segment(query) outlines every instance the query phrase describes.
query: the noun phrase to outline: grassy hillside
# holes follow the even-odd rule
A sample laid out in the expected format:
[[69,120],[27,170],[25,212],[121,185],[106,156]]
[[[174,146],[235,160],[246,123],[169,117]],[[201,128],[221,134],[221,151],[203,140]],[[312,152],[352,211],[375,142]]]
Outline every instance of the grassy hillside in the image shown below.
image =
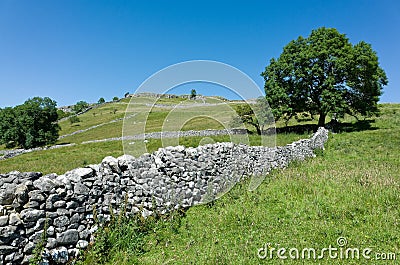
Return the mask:
[[[68,135],[79,130],[87,130],[87,131],[60,139],[58,143],[80,143],[86,141],[117,137],[121,137],[123,123],[120,119],[124,117],[126,109],[130,113],[138,115],[130,119],[132,123],[137,122],[139,123],[143,121],[149,112],[145,132],[161,131],[164,121],[171,112],[174,113],[173,107],[178,104],[185,106],[196,103],[201,105],[204,100],[186,100],[182,98],[176,98],[168,99],[162,98],[157,101],[154,107],[150,105],[154,103],[152,98],[135,98],[128,110],[127,107],[130,99],[124,99],[119,102],[106,104],[91,110],[86,113],[78,116],[81,122],[72,124],[67,120],[60,122],[61,129],[60,134],[62,136]],[[183,130],[221,129],[221,125],[209,120],[207,121],[198,118],[189,122],[184,126]],[[186,108],[183,110],[178,109],[177,115],[184,115],[188,116],[193,115],[198,116],[199,111],[205,113],[220,111],[221,107],[211,106],[196,106]],[[218,118],[228,122],[231,118],[231,113],[225,107],[223,111],[218,113]],[[204,103],[216,104],[222,102],[212,98],[205,98]],[[179,124],[169,124],[173,131],[180,128]],[[132,131],[131,134],[139,134],[143,132],[138,127],[138,131]],[[179,118],[184,120],[184,116]],[[175,117],[175,121],[180,120]],[[95,126],[99,127],[93,128]]]
[[78,115],[81,122],[77,123],[71,124],[68,119],[61,122],[59,124],[61,128],[60,135],[65,135],[73,132],[79,130],[86,129],[92,126],[97,125],[108,122],[115,119],[124,117],[125,111],[129,101],[128,99],[124,99],[119,102],[115,102],[107,103],[92,109],[84,114]]
[[[247,182],[238,185],[221,199],[207,205],[193,207],[181,214],[175,213],[167,218],[150,218],[145,221],[138,219],[115,224],[100,234],[99,239],[85,257],[83,264],[260,264],[268,263],[279,264],[285,262],[277,258],[277,251],[273,252],[273,258],[260,259],[257,255],[259,249],[270,243],[270,248],[295,248],[301,250],[305,248],[313,248],[319,251],[330,246],[345,250],[349,248],[371,248],[370,260],[366,260],[360,255],[360,259],[329,259],[327,251],[322,260],[302,259],[292,260],[289,256],[286,262],[300,264],[396,264],[395,258],[400,259],[400,209],[398,205],[400,198],[400,160],[399,156],[400,136],[400,105],[386,104],[380,106],[382,115],[373,122],[369,128],[363,123],[349,124],[342,129],[348,132],[331,134],[325,150],[315,158],[302,163],[291,164],[289,168],[272,172],[255,192],[247,191]],[[337,241],[341,236],[348,242],[343,248],[339,248]],[[391,260],[376,260],[383,257]]]
[[[113,138],[122,136],[123,118],[130,99],[124,99],[120,101],[103,104],[79,116],[80,122],[71,124],[68,119],[60,122],[60,136],[67,136],[58,140],[57,144],[75,143],[75,146],[69,146],[51,150],[45,150],[28,153],[6,160],[0,160],[0,173],[5,173],[15,170],[22,171],[39,171],[45,173],[56,173],[61,174],[71,169],[87,165],[100,163],[105,156],[111,155],[116,157],[123,154],[121,141],[81,144],[87,141]],[[186,130],[223,129],[221,122],[227,122],[231,120],[232,116],[230,108],[239,103],[228,103],[228,107],[222,107],[210,105],[186,107],[176,112],[175,118],[169,118],[170,123],[165,126],[166,130],[176,130],[180,128]],[[194,101],[190,101],[180,98],[166,99],[158,100],[147,118],[145,132],[161,131],[164,123],[174,111],[173,107],[177,104],[185,105],[206,103],[215,104],[221,103],[221,99],[209,98]],[[144,98],[136,98],[128,113],[138,115],[128,120],[132,122],[142,123],[150,108],[147,104],[152,104],[154,99]],[[277,145],[283,145],[308,136],[308,132],[299,134],[293,133],[277,135]],[[200,143],[201,137],[181,137],[180,144],[187,146],[196,146]],[[161,141],[156,139],[151,139],[147,145],[150,152],[156,150],[162,146]],[[229,141],[229,136],[211,137],[212,141],[220,142]],[[138,134],[142,133],[139,126],[131,126],[130,134]],[[257,145],[260,138],[256,135],[250,135],[250,143]],[[220,121],[205,117],[210,114]],[[68,135],[83,129],[84,132]],[[183,124],[178,123],[182,120],[187,122]],[[193,115],[197,118],[189,118]],[[254,128],[249,127],[252,131]]]

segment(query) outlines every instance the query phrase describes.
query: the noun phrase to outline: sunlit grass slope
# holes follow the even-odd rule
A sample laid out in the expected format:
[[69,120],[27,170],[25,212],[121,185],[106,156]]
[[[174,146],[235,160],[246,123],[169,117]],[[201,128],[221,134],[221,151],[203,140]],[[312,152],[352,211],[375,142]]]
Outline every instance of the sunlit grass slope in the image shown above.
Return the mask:
[[[237,185],[227,194],[220,199],[210,204],[190,208],[182,216],[175,214],[169,218],[151,218],[143,224],[124,223],[119,229],[112,226],[85,256],[83,264],[95,264],[99,263],[112,264],[280,264],[284,263],[297,264],[397,264],[400,250],[400,210],[398,206],[400,199],[400,149],[400,105],[380,105],[382,115],[375,120],[368,129],[362,130],[357,126],[348,123],[347,132],[331,134],[325,150],[313,159],[290,165],[288,169],[272,171],[256,191],[251,192],[247,190],[247,182]],[[360,255],[360,259],[330,259],[326,251],[323,259],[291,259],[287,252],[288,261],[279,259],[275,250],[272,258],[260,259],[257,255],[258,250],[268,243],[274,248],[298,249],[313,248],[320,251],[324,248],[334,247],[339,248],[337,241],[341,236],[348,241],[344,248],[372,249],[370,261],[365,259]],[[377,260],[377,257],[393,258],[392,253],[397,253],[397,261],[389,260]],[[108,247],[104,247],[105,242],[109,243]]]

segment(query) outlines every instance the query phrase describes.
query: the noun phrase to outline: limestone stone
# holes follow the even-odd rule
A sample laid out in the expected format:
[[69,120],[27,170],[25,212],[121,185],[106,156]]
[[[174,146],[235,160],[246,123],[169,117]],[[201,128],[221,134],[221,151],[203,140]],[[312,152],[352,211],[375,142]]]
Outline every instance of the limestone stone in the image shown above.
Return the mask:
[[15,194],[15,199],[18,203],[22,205],[27,203],[29,199],[28,192],[29,192],[28,188],[25,184],[21,184],[16,187],[14,192]]
[[23,221],[26,222],[34,222],[41,218],[45,217],[45,211],[43,210],[38,210],[29,208],[29,209],[22,210],[20,214]]
[[0,255],[1,255],[9,254],[14,252],[19,248],[12,246],[4,245],[0,245]]
[[90,189],[86,186],[84,184],[77,182],[74,186],[74,193],[78,195],[87,195],[89,193]]
[[103,159],[101,164],[104,166],[108,166],[112,171],[113,172],[117,173],[121,173],[121,169],[119,168],[119,164],[117,159],[111,156],[108,156]]
[[37,201],[37,202],[41,202],[45,201],[45,198],[40,190],[33,190],[28,193],[28,195],[31,201],[32,200]]
[[0,227],[2,226],[6,226],[8,224],[9,216],[7,215],[5,216],[0,216]]
[[42,177],[38,179],[33,182],[33,186],[39,190],[47,193],[51,191],[52,189],[56,187],[56,183],[51,179],[47,176],[42,176]]
[[75,229],[71,229],[61,233],[57,234],[56,237],[58,244],[63,245],[65,245],[76,244],[79,239],[79,232]]
[[9,224],[12,225],[16,226],[22,224],[21,215],[18,213],[10,213]]
[[84,240],[79,240],[76,245],[77,248],[82,249],[86,248],[89,244],[88,241]]
[[53,220],[55,221],[53,222],[55,227],[63,227],[67,226],[70,222],[68,217],[64,215],[59,217]]
[[6,183],[2,185],[0,191],[0,205],[8,205],[12,203],[15,197],[14,190],[15,192],[16,185],[14,184]]
[[92,177],[94,174],[94,170],[91,168],[79,168],[75,169],[65,174],[67,174],[69,179],[74,182],[79,182],[84,179]]
[[69,258],[69,256],[68,249],[65,247],[59,247],[50,251],[50,255],[53,261],[58,264],[63,264],[67,262]]

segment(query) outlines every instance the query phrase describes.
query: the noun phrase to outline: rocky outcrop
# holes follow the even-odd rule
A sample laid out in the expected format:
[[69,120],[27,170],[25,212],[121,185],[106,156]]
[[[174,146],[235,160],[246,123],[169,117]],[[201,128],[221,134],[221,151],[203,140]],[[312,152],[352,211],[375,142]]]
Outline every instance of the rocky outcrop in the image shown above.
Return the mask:
[[123,204],[127,215],[140,214],[145,217],[156,212],[163,214],[181,207],[185,208],[217,198],[245,176],[267,174],[271,169],[285,167],[292,161],[315,156],[313,150],[323,148],[328,136],[327,130],[320,128],[311,138],[298,141],[283,147],[270,148],[259,146],[238,145],[230,143],[209,144],[195,148],[186,148],[182,146],[161,148],[152,154],[145,154],[137,158],[125,155],[118,158],[108,157],[104,158],[101,164],[75,169],[62,175],[51,174],[11,172],[0,176],[0,264],[28,264],[35,246],[42,240],[45,231],[44,264],[51,262],[64,263],[78,254],[80,249],[87,247],[99,225],[110,219],[110,211],[117,212]]

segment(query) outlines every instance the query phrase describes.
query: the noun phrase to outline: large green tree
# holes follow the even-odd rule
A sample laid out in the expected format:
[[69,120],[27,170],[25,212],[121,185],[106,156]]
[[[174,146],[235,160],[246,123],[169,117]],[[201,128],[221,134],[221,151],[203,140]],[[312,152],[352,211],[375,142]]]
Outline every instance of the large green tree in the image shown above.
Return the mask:
[[36,97],[25,101],[24,104],[11,108],[7,108],[0,110],[0,143],[5,144],[10,147],[19,145],[24,148],[30,148],[55,143],[58,137],[59,127],[57,123],[58,115],[57,113],[56,102],[47,97],[44,98]]
[[328,115],[334,114],[342,118],[344,114],[368,116],[374,115],[378,113],[377,103],[382,92],[382,87],[388,83],[385,71],[379,66],[377,54],[370,45],[362,41],[357,44],[352,45],[344,34],[339,33],[336,29],[323,27],[312,31],[308,38],[299,37],[285,46],[279,58],[273,58],[262,74],[265,80],[265,86],[266,98],[276,119],[283,118],[288,119],[302,112],[308,112],[312,115],[319,115],[318,125],[323,126]]
[[19,132],[16,114],[13,108],[9,107],[2,109],[0,109],[0,144],[6,144],[7,148],[13,147],[17,144],[19,136]]

